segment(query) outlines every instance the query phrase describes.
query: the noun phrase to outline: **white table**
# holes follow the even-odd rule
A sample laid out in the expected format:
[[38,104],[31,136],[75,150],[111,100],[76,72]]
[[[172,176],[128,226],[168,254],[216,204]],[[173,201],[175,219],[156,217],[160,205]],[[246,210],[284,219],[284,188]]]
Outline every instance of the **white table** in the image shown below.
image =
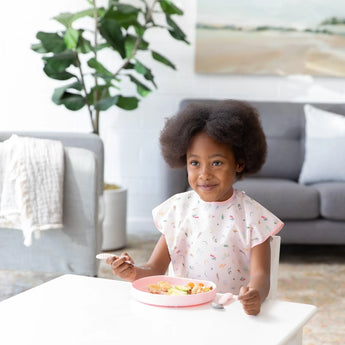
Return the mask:
[[240,303],[236,301],[226,306],[226,310],[215,310],[208,304],[196,307],[178,308],[169,308],[146,305],[133,299],[131,295],[131,285],[127,282],[73,275],[65,275],[0,302],[0,344],[9,345],[89,345],[146,344],[179,345],[183,344],[208,345],[218,344],[241,345],[251,344],[259,345],[302,344],[302,328],[316,311],[316,306],[275,300],[264,302],[261,312],[258,316],[249,316],[245,314]]

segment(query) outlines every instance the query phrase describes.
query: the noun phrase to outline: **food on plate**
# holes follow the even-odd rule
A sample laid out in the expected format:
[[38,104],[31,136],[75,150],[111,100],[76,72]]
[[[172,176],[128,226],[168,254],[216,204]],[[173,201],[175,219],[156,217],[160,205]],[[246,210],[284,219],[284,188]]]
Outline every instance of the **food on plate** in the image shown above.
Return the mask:
[[176,296],[179,295],[191,295],[208,292],[214,288],[211,286],[206,288],[203,283],[196,283],[190,282],[185,285],[172,285],[165,281],[159,281],[155,284],[148,284],[147,287],[148,291],[153,294],[172,295]]
[[157,294],[167,294],[168,292],[172,287],[168,282],[160,281],[155,284],[148,284],[147,287],[150,293]]

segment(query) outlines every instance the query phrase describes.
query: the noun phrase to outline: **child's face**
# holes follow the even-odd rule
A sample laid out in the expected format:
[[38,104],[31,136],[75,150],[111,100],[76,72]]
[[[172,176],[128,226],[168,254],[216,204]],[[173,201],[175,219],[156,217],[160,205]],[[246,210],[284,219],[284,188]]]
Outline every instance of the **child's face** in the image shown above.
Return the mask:
[[232,186],[235,181],[236,172],[241,172],[245,165],[236,163],[234,155],[229,146],[225,144],[216,142],[204,132],[200,132],[193,137],[189,145],[187,152],[187,162],[188,180],[190,185],[199,196],[203,200],[207,202],[224,201],[228,200],[233,195],[233,188]]

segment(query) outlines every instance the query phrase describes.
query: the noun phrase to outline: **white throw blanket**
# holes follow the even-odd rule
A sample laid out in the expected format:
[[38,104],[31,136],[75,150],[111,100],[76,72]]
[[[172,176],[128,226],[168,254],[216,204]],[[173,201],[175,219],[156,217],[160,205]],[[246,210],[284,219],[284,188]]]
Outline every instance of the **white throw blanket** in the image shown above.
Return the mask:
[[12,135],[10,139],[0,143],[0,226],[5,228],[22,229],[24,237],[24,244],[29,247],[32,243],[32,232],[39,238],[40,230],[44,230],[62,227],[63,186],[64,166],[64,151],[62,143],[58,141],[25,137],[20,137],[16,135]]

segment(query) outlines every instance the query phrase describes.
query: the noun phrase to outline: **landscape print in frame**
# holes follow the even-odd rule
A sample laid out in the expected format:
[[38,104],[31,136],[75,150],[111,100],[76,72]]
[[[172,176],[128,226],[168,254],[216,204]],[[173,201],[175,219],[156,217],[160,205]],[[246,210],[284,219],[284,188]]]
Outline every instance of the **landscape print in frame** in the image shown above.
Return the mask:
[[240,0],[197,0],[196,40],[195,51],[195,72],[200,73],[257,74],[264,75],[288,75],[297,74],[319,76],[345,77],[345,0]]

